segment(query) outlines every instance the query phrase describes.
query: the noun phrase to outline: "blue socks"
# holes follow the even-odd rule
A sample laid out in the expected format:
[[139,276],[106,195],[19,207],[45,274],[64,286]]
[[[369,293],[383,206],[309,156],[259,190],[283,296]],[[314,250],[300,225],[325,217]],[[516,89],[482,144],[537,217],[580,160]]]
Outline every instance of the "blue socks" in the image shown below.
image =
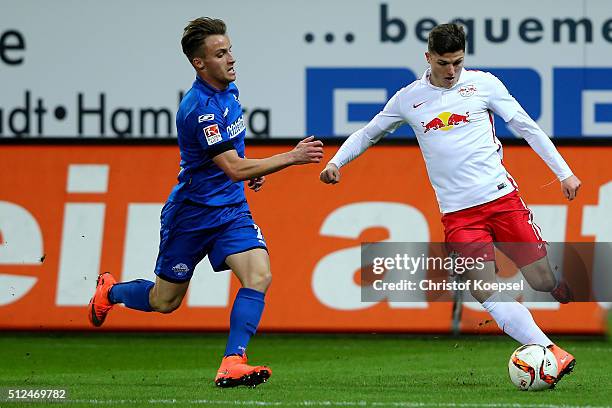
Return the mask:
[[226,348],[225,356],[235,354],[240,355],[244,354],[250,339],[256,332],[265,304],[264,300],[265,294],[256,290],[248,288],[240,288],[234,301],[230,317],[230,331]]
[[[257,330],[265,304],[264,300],[265,294],[256,290],[248,288],[240,288],[234,301],[230,317],[230,331],[226,348],[225,356],[235,354],[240,355],[244,354],[250,340]],[[129,308],[148,312],[152,311],[149,301],[149,293],[154,284],[153,282],[141,279],[115,284],[109,292],[108,297],[111,303],[122,303]]]
[[133,281],[118,283],[112,286],[108,294],[108,298],[111,303],[122,303],[129,308],[147,312],[153,311],[149,303],[149,294],[151,289],[155,284],[149,280],[138,279]]

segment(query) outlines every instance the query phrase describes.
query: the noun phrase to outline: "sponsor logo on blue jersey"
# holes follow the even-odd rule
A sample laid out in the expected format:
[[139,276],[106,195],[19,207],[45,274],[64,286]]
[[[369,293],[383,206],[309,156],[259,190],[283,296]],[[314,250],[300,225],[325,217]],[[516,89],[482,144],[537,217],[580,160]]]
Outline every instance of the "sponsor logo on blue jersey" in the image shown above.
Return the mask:
[[200,115],[198,118],[198,122],[201,123],[205,121],[213,121],[214,119],[214,114],[203,114],[205,115]]
[[234,138],[235,137],[242,132],[246,130],[246,126],[245,125],[243,116],[241,115],[239,118],[227,127],[227,132],[230,138]]

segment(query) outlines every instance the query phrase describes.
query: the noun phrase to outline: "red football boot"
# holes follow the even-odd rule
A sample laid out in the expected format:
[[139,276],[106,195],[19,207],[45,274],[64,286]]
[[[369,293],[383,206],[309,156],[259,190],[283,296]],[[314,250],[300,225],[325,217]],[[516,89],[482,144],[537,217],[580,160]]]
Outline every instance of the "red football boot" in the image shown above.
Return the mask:
[[265,383],[272,374],[272,370],[266,366],[251,366],[247,364],[247,358],[245,353],[241,356],[237,355],[231,355],[223,358],[219,369],[215,379],[215,384],[220,387],[225,388],[242,385],[254,387],[261,383]]
[[557,361],[558,371],[556,383],[558,383],[565,374],[570,374],[574,368],[576,363],[576,360],[573,355],[570,354],[556,345],[553,344],[547,347],[554,355]]
[[107,315],[114,305],[108,299],[108,294],[110,289],[116,282],[115,278],[108,272],[98,275],[95,292],[89,303],[88,312],[88,318],[91,324],[96,327],[100,327],[104,322]]

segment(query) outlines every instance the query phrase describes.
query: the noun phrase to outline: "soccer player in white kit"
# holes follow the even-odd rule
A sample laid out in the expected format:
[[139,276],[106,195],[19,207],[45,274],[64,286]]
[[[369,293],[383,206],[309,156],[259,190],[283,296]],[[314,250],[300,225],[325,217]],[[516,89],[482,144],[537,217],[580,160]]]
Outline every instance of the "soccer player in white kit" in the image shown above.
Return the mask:
[[[407,123],[413,128],[423,155],[430,181],[435,191],[442,215],[446,242],[452,247],[458,243],[464,244],[462,256],[486,256],[485,269],[465,272],[466,279],[481,279],[486,282],[496,282],[493,242],[533,243],[510,251],[508,255],[518,266],[532,288],[551,293],[559,302],[566,303],[572,298],[565,281],[557,282],[548,262],[544,242],[530,212],[516,191],[518,186],[503,166],[500,141],[495,136],[493,112],[499,115],[515,135],[523,137],[560,180],[562,192],[569,201],[574,199],[581,184],[547,136],[509,93],[500,80],[490,73],[464,69],[465,35],[463,28],[456,24],[441,24],[429,33],[427,59],[430,66],[421,78],[398,91],[367,125],[350,135],[320,174],[321,181],[332,185],[340,181],[340,169],[399,126]],[[539,344],[550,349],[555,355],[559,368],[557,381],[573,370],[576,361],[573,356],[554,344],[536,324],[527,308],[508,296],[492,290],[477,290],[472,288],[471,293],[492,316],[503,331],[522,344]]]

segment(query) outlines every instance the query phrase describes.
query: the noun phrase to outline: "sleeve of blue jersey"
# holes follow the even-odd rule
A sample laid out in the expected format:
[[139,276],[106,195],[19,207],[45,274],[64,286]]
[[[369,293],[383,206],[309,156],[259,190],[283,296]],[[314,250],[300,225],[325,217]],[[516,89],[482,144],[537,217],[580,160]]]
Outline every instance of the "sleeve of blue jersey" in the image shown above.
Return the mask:
[[219,154],[235,148],[232,141],[231,141],[225,125],[225,119],[220,109],[212,102],[206,106],[199,106],[193,113],[191,119],[194,123],[195,133],[203,148],[211,158]]

